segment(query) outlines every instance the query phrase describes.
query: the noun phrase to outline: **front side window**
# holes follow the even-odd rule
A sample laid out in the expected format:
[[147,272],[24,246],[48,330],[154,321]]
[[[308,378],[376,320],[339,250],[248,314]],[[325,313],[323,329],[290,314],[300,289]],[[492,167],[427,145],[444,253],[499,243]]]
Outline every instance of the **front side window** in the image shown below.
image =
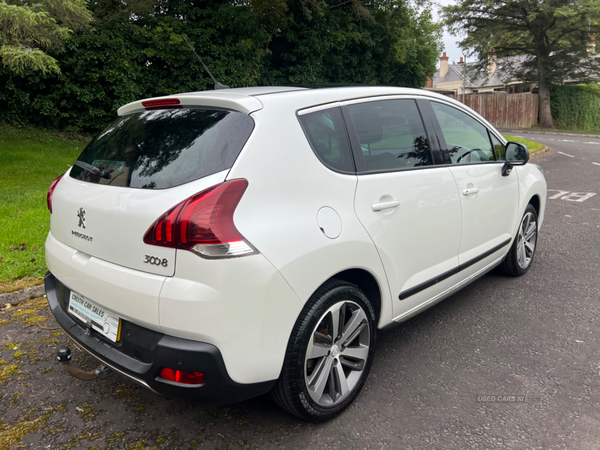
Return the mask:
[[490,133],[491,138],[495,154],[497,160],[502,161],[506,159],[505,156],[505,147],[494,135]]
[[414,100],[384,100],[372,102],[355,104],[348,106],[349,111],[359,139],[366,172],[387,171],[433,165],[432,156],[429,144],[418,109]]
[[442,131],[447,147],[452,164],[459,164],[478,163],[496,161],[488,133],[487,128],[479,122],[467,114],[451,106],[436,102],[430,102]]
[[354,172],[354,164],[350,150],[346,129],[344,125],[340,108],[337,107],[306,114],[300,116],[300,120],[309,141],[313,149],[321,161],[327,166],[335,170],[346,172]]

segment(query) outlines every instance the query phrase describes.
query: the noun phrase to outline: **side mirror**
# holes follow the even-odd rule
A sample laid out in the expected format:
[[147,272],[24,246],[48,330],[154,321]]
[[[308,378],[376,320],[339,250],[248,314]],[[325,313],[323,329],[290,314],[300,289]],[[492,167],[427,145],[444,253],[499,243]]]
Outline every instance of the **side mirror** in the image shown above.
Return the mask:
[[521,143],[511,141],[506,143],[505,150],[506,160],[504,165],[502,169],[502,176],[509,176],[514,166],[520,166],[526,164],[528,161],[530,156],[527,146]]

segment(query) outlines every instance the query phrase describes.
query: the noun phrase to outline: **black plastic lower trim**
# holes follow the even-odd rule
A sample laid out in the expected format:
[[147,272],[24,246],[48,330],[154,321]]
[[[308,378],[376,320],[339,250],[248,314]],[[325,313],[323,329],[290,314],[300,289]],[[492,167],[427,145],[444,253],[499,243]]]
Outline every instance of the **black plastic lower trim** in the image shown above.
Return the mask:
[[[276,380],[247,384],[238,383],[232,380],[228,373],[222,356],[218,348],[212,344],[173,337],[144,328],[123,320],[120,343],[111,343],[94,332],[90,335],[86,334],[86,329],[67,313],[65,306],[70,294],[70,290],[49,272],[45,275],[45,285],[48,302],[55,319],[66,333],[89,353],[112,367],[116,370],[160,394],[171,397],[181,397],[213,404],[234,403],[266,393],[274,386]],[[160,378],[159,373],[163,367],[181,370],[203,372],[205,376],[205,383],[199,386],[179,385]]]
[[508,239],[500,244],[470,260],[456,267],[433,278],[404,291],[399,294],[399,300],[404,300],[452,276],[486,258],[507,245],[512,241]]

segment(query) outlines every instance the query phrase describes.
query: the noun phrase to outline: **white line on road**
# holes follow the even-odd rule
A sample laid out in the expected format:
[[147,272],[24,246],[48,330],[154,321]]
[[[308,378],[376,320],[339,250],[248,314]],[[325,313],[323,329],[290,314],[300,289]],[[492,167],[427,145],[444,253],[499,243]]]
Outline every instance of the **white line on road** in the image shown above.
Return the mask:
[[600,145],[600,142],[583,142],[583,144],[587,144]]
[[592,162],[592,164],[600,166],[600,163]]
[[561,152],[557,152],[560,154],[570,157],[575,157],[572,155]]

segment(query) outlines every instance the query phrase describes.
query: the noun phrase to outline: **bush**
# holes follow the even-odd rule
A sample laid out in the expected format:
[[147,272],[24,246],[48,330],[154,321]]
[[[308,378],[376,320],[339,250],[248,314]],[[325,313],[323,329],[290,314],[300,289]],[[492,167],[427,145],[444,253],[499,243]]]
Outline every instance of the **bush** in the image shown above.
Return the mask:
[[94,132],[103,128],[115,118],[118,107],[141,98],[212,89],[213,84],[182,38],[188,38],[219,81],[232,87],[313,83],[349,83],[424,86],[428,73],[434,71],[438,53],[441,25],[434,23],[429,10],[419,11],[405,0],[377,0],[359,8],[355,2],[341,2],[330,7],[326,3],[300,0],[259,0],[248,2],[233,2],[229,0],[158,0],[154,2],[120,2],[106,1],[90,2],[95,21],[93,29],[75,35],[67,42],[63,53],[51,55],[58,60],[62,75],[45,75],[30,71],[19,77],[0,65],[0,121],[21,127],[29,125],[53,129]]
[[588,85],[572,85],[556,86],[552,89],[551,96],[551,108],[555,126],[560,129],[573,130],[589,132],[600,132],[600,86],[595,84]]

